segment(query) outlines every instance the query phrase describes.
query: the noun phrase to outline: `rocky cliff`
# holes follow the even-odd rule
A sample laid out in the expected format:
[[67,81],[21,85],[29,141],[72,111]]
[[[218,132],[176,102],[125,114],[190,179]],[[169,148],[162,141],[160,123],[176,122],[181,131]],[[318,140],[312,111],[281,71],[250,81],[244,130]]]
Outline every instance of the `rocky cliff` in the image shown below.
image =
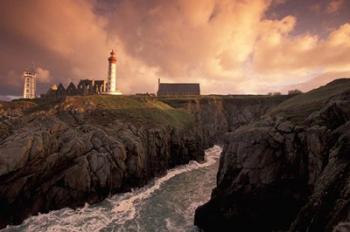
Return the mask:
[[265,96],[214,96],[186,98],[161,99],[138,97],[87,96],[83,97],[69,97],[62,101],[53,102],[21,101],[0,104],[0,226],[10,223],[19,223],[30,215],[64,207],[77,207],[87,202],[92,203],[97,202],[114,193],[123,192],[145,184],[153,177],[163,175],[168,168],[194,160],[202,160],[205,148],[219,140],[224,132],[231,131],[244,124],[258,119],[272,107],[285,100],[286,96],[269,97]]
[[194,124],[193,116],[183,110],[177,110],[159,101],[128,97],[94,96],[92,97],[76,97],[68,98],[62,102],[52,103],[48,105],[29,102],[2,103],[0,113],[0,222],[2,226],[8,223],[18,223],[29,215],[69,206],[73,207],[81,205],[85,202],[93,203],[103,199],[112,193],[127,191],[131,188],[143,185],[153,177],[165,174],[166,170],[173,166],[186,163],[190,160],[203,160],[203,150],[208,146],[203,141],[201,136]]
[[289,96],[244,95],[234,95],[222,96],[211,96],[175,98],[161,98],[159,99],[175,108],[185,109],[192,114],[201,133],[208,144],[218,143],[222,143],[222,139],[226,132],[232,131],[243,125],[247,124],[252,121],[259,120],[266,112],[282,102],[291,97]]
[[213,191],[210,201],[196,210],[195,224],[207,231],[342,231],[347,231],[348,223],[341,223],[350,219],[350,126],[350,79],[341,79],[307,93],[292,98],[271,109],[262,119],[243,126],[226,135],[223,154],[220,161],[219,171],[217,177],[217,186]]

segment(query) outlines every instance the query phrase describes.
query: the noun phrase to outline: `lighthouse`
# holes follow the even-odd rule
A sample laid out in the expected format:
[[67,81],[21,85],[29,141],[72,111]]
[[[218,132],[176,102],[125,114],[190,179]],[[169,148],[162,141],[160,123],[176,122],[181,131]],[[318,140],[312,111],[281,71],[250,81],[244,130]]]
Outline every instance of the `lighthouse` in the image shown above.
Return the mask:
[[24,75],[24,85],[23,98],[28,99],[32,99],[36,98],[36,74],[33,70],[33,72],[24,72],[23,77]]
[[108,59],[108,72],[106,88],[106,93],[112,95],[119,95],[123,94],[117,89],[117,80],[116,65],[117,61],[114,50],[113,49],[110,53],[110,57]]

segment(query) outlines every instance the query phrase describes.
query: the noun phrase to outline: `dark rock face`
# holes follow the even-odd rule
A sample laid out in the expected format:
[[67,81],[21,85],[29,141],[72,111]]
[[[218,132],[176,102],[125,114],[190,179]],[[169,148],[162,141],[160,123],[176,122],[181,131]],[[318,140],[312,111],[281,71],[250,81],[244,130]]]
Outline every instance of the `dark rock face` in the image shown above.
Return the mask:
[[[86,100],[76,103],[77,98],[69,98],[63,105],[59,101],[51,105],[44,105],[43,109],[34,112],[29,102],[19,106],[8,108],[0,106],[0,226],[4,226],[9,223],[19,223],[25,218],[34,214],[64,207],[75,207],[83,205],[85,202],[94,203],[102,200],[110,194],[127,191],[134,187],[145,185],[151,178],[165,174],[167,169],[194,160],[203,160],[204,150],[223,137],[224,132],[233,130],[240,126],[260,118],[269,109],[287,98],[282,97],[260,97],[250,98],[212,97],[201,99],[184,100],[175,108],[184,108],[194,116],[194,123],[182,129],[167,125],[149,125],[145,123],[135,123],[128,120],[120,120],[112,110],[103,110]],[[174,100],[170,101],[170,105],[175,104]]]
[[235,129],[252,121],[259,120],[268,110],[289,98],[291,96],[229,96],[225,97],[214,96],[212,97],[206,97],[195,99],[162,99],[163,101],[176,108],[185,108],[194,115],[199,129],[204,139],[207,139],[206,143],[211,144],[221,142],[226,132],[234,131]]
[[8,111],[2,114],[1,128],[8,133],[0,138],[0,227],[4,226],[9,223],[19,223],[25,218],[33,214],[69,206],[74,207],[82,205],[86,202],[93,203],[100,201],[112,193],[128,191],[132,188],[144,185],[153,177],[164,175],[169,168],[195,160],[201,161],[204,156],[204,150],[208,145],[203,142],[202,136],[194,124],[190,129],[173,127],[168,125],[147,125],[123,122],[114,117],[112,121],[106,125],[97,124],[92,122],[92,114],[108,114],[108,112],[96,112],[96,109],[87,110],[89,106],[82,109],[57,109],[50,111],[43,111],[33,114],[25,115],[18,113],[15,118],[8,117]]
[[[271,123],[261,124],[258,128],[252,129],[251,125],[241,128],[228,136],[229,143],[225,144],[225,151],[220,162],[220,167],[217,179],[218,184],[212,195],[212,200],[206,205],[198,209],[196,216],[196,224],[213,232],[218,224],[222,230],[226,228],[234,228],[240,231],[247,230],[266,230],[287,229],[289,222],[303,203],[308,188],[306,175],[307,165],[305,157],[301,154],[303,145],[300,139],[302,131],[297,130],[287,123],[276,125]],[[286,216],[280,213],[286,211]],[[289,155],[284,155],[287,151]],[[205,223],[203,227],[201,222]]]
[[196,210],[195,224],[206,231],[278,231],[282,230],[297,231],[331,231],[336,227],[335,231],[347,231],[348,225],[341,222],[350,220],[350,158],[350,95],[346,92],[329,100],[328,104],[312,114],[301,123],[294,122],[282,117],[272,117],[267,116],[262,120],[241,127],[226,136],[224,148],[217,177],[217,187],[213,191],[211,200]]

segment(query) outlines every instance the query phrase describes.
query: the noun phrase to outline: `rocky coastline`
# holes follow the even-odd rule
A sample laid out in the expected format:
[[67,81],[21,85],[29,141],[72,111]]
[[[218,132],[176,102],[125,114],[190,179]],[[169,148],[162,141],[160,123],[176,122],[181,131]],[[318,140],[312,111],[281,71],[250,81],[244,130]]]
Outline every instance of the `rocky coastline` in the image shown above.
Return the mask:
[[[27,217],[35,214],[65,207],[78,207],[86,203],[96,203],[113,194],[130,190],[144,185],[154,177],[164,175],[169,168],[194,160],[201,161],[204,156],[204,150],[220,140],[223,131],[228,131],[259,117],[271,107],[283,101],[286,97],[242,99],[236,98],[209,97],[184,99],[162,99],[134,97],[85,96],[87,97],[69,97],[64,100],[51,102],[20,101],[0,104],[0,225],[17,224]],[[243,114],[234,114],[238,109]]]
[[[93,101],[84,103],[72,98],[56,104],[50,109],[37,110],[27,102],[22,108],[18,107],[2,109],[0,151],[0,225],[17,224],[27,217],[34,214],[64,207],[73,207],[82,206],[85,202],[94,203],[99,201],[114,193],[128,191],[133,188],[146,184],[151,178],[165,174],[168,169],[177,165],[186,163],[192,160],[203,160],[204,150],[208,145],[204,144],[196,128],[190,123],[171,121],[171,116],[165,118],[169,123],[156,122],[157,117],[167,116],[167,109],[163,111],[156,108],[144,108],[138,113],[155,114],[153,119],[142,118],[133,120],[122,114],[129,109],[104,109],[94,105]],[[181,117],[192,118],[185,112],[175,112]],[[154,104],[159,102],[141,103],[141,105]]]
[[349,188],[350,174],[350,79],[343,79],[334,81],[320,88],[287,100],[271,110],[260,119],[243,126],[225,135],[224,141],[224,148],[217,177],[217,187],[213,190],[211,200],[196,210],[195,224],[205,231],[349,231],[349,226],[345,222],[350,220]]

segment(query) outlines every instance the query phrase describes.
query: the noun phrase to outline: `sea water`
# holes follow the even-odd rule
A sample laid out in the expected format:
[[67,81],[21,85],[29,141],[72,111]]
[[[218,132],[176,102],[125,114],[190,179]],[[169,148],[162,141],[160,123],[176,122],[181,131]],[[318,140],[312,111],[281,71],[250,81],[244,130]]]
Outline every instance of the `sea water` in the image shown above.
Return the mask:
[[74,232],[78,231],[91,232],[99,231],[101,232],[138,231],[142,232],[181,231],[197,231],[197,228],[193,225],[195,209],[200,205],[208,201],[212,190],[215,187],[218,164],[218,160],[222,150],[218,145],[206,150],[205,162],[199,163],[193,160],[189,164],[177,167],[168,171],[167,175],[154,180],[143,188],[136,189],[131,192],[123,194],[117,194],[99,203],[92,205],[85,204],[85,207],[73,210],[68,208],[52,211],[46,214],[41,214],[29,218],[20,225],[16,226],[9,226],[1,231],[11,232],[9,231],[47,232]]

